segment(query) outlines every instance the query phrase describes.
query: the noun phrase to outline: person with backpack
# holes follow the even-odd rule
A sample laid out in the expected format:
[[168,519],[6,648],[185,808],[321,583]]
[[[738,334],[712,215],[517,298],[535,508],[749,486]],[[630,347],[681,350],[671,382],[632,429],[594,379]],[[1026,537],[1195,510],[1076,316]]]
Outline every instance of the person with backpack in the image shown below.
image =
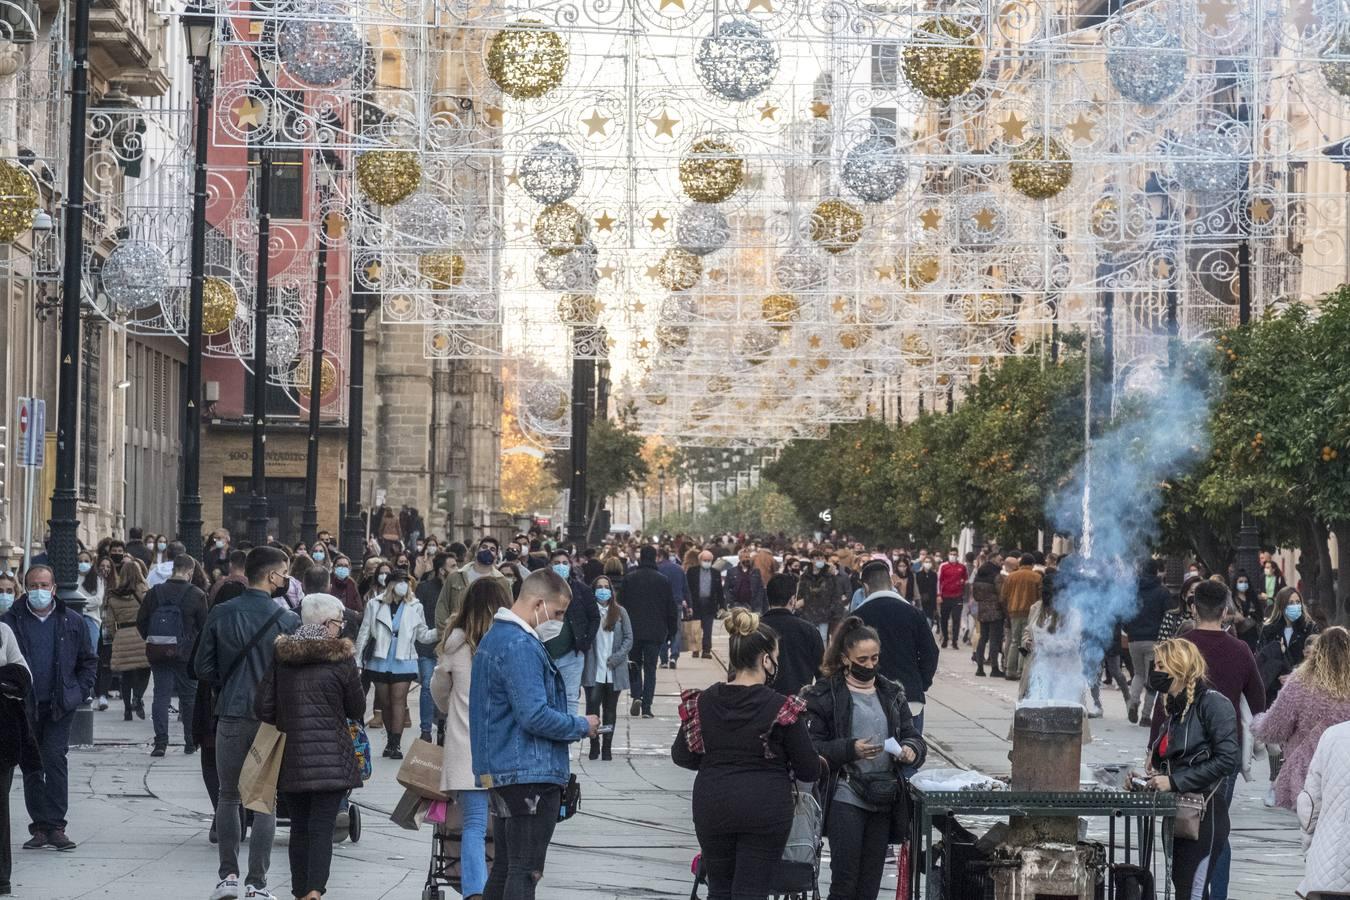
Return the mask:
[[171,575],[167,580],[150,589],[140,606],[136,622],[137,628],[144,640],[153,680],[152,721],[155,736],[151,757],[163,757],[169,743],[168,715],[171,698],[175,695],[179,698],[180,721],[183,727],[185,754],[196,753],[196,745],[191,733],[197,685],[188,672],[189,654],[206,621],[205,593],[191,583],[197,560],[183,551],[174,556]]

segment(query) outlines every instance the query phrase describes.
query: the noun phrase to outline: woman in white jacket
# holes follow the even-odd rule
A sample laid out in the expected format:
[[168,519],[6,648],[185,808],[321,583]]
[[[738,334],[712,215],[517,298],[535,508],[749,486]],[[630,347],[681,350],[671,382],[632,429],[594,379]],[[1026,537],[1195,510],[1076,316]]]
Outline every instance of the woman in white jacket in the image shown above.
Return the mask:
[[446,718],[441,790],[456,792],[463,819],[461,845],[461,895],[467,899],[481,898],[488,876],[485,846],[488,817],[488,793],[478,787],[473,771],[469,726],[469,700],[473,656],[480,640],[491,626],[497,610],[512,605],[511,595],[498,579],[479,578],[468,588],[461,607],[448,623],[446,637],[441,646],[431,682],[432,698]]
[[1345,849],[1350,843],[1350,721],[1327,728],[1321,736],[1296,804],[1303,831],[1306,854],[1305,876],[1297,890],[1298,896],[1309,900],[1350,894],[1350,856]]
[[417,643],[433,643],[436,639],[435,629],[427,625],[422,606],[413,592],[408,573],[403,569],[389,573],[385,590],[368,601],[356,643],[357,661],[375,687],[375,705],[382,710],[387,739],[384,757],[401,760],[401,734],[409,723],[406,719],[407,696],[411,685],[419,679]]

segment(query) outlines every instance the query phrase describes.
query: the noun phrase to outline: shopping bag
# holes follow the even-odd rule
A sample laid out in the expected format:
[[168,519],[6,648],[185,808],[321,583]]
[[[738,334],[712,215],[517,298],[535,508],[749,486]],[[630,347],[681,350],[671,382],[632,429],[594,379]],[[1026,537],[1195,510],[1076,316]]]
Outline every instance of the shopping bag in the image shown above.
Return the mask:
[[444,824],[446,820],[448,801],[444,800],[436,800],[431,801],[425,816],[425,821],[435,824]]
[[254,812],[275,815],[278,780],[287,736],[271,724],[261,723],[241,768],[238,784],[243,805]]
[[418,831],[425,820],[427,810],[431,802],[421,797],[412,790],[406,790],[390,815],[390,820],[401,828],[408,830]]
[[448,796],[440,789],[443,757],[444,749],[430,742],[417,740],[411,743],[407,751],[396,778],[400,785],[422,797],[429,800],[445,800]]
[[688,651],[692,648],[701,647],[701,623],[697,620],[687,620],[682,623],[683,637],[683,647]]
[[373,773],[372,755],[370,742],[366,731],[361,721],[348,719],[347,728],[353,744],[353,752],[355,756],[362,780],[367,781]]

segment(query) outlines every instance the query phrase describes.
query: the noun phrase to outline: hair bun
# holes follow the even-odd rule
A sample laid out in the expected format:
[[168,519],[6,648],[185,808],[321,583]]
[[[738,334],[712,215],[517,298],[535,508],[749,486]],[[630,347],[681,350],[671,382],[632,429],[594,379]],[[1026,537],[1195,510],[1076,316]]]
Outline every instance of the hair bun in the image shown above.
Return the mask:
[[758,614],[742,607],[737,607],[732,609],[724,621],[724,625],[729,635],[747,637],[757,631],[760,621]]

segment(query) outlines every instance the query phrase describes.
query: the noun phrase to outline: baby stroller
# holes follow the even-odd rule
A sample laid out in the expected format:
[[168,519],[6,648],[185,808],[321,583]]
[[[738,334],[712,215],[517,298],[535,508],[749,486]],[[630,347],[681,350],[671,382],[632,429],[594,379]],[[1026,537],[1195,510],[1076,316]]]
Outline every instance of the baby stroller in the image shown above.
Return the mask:
[[[351,792],[349,791],[344,799],[336,820],[332,840],[336,844],[346,840],[356,843],[360,840],[362,828],[360,809],[358,805],[351,801]],[[290,821],[284,798],[278,794],[276,810],[276,827],[289,827]]]
[[[821,802],[823,783],[798,782],[795,790],[793,822],[780,864],[773,871],[769,894],[771,900],[820,900],[819,875],[823,838],[824,813]],[[690,900],[701,900],[700,887],[706,885],[706,871],[700,854],[692,866],[695,875]]]
[[[446,822],[434,825],[432,831],[432,852],[427,878],[422,895],[423,900],[448,900],[453,895],[446,892],[447,887],[460,894],[461,875],[462,811],[458,804],[452,800],[447,805]],[[495,855],[491,816],[485,840],[486,859],[490,871]]]

